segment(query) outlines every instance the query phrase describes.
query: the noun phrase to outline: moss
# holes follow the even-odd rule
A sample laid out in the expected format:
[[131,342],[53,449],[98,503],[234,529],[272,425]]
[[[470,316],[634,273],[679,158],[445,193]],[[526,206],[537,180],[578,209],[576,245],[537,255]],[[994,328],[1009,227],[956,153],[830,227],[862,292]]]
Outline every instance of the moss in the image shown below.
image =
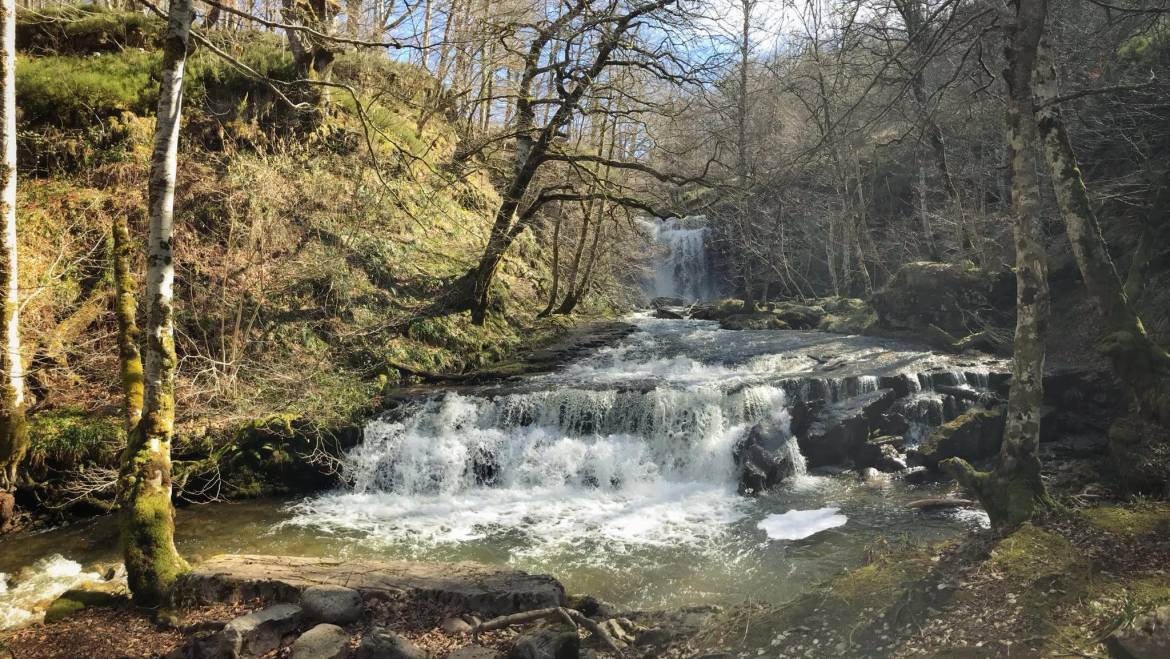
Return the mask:
[[1064,537],[1029,523],[1025,523],[1012,533],[1002,538],[990,554],[987,565],[1003,573],[1012,579],[1028,582],[1043,580],[1047,577],[1076,579],[1089,571],[1088,559]]
[[19,59],[16,72],[17,97],[23,120],[32,124],[51,123],[58,126],[75,128],[91,124],[96,120],[119,116],[126,111],[145,115],[157,100],[157,84],[151,81],[161,62],[157,53],[129,50],[122,52],[85,57],[57,56]]
[[1080,513],[1093,525],[1109,533],[1118,535],[1135,536],[1145,535],[1170,529],[1170,504],[1163,502],[1145,502],[1130,507],[1116,506],[1099,506],[1082,509]]
[[83,464],[109,464],[125,444],[126,435],[117,418],[91,414],[76,407],[43,411],[29,418],[30,464],[35,468],[49,464],[58,469],[71,469]]

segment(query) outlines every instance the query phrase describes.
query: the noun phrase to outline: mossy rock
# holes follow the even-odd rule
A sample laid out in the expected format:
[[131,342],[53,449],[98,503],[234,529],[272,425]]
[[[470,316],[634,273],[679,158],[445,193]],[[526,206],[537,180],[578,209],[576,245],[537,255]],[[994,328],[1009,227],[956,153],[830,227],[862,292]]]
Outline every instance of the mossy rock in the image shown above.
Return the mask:
[[757,312],[755,313],[733,314],[719,320],[720,328],[728,330],[782,330],[789,329],[788,324],[771,312]]
[[818,322],[817,329],[828,332],[844,334],[864,334],[873,328],[878,322],[878,317],[872,306],[863,300],[855,298],[842,298],[836,297],[823,299],[817,302],[828,312]]
[[723,299],[707,304],[697,306],[693,308],[690,315],[692,319],[703,320],[721,320],[735,314],[740,314],[748,312],[744,301],[737,299]]
[[1000,449],[1004,430],[1004,407],[999,407],[992,409],[975,409],[967,412],[953,420],[934,429],[930,434],[914,452],[915,456],[930,469],[937,469],[940,462],[949,458],[957,457],[972,462],[983,460],[996,455]]
[[45,623],[50,624],[58,622],[89,608],[100,607],[116,607],[130,603],[129,594],[119,585],[96,585],[92,587],[69,589],[50,604],[45,614]]

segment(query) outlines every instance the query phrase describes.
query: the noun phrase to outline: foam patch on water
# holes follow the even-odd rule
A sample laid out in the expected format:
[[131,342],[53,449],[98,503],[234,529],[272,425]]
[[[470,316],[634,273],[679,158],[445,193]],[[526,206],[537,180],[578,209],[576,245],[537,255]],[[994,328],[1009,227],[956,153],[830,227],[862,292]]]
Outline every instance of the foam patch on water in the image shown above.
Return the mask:
[[41,620],[45,609],[53,600],[66,591],[87,582],[96,581],[102,578],[97,573],[85,572],[79,563],[69,560],[58,554],[43,558],[10,579],[8,575],[0,573],[0,615],[0,630],[9,630]]
[[757,527],[765,532],[770,540],[796,540],[806,538],[826,530],[842,526],[847,523],[847,516],[839,514],[839,508],[833,507],[811,510],[792,510],[785,513],[770,515],[759,522]]

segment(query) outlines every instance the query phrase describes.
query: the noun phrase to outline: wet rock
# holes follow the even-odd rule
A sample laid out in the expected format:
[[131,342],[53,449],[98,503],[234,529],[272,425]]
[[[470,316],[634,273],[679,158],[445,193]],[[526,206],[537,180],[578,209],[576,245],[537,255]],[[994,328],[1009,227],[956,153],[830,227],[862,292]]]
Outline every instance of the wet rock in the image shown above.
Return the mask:
[[660,319],[680,320],[685,319],[685,307],[659,307],[655,309],[654,317]]
[[871,300],[881,326],[892,330],[924,330],[932,325],[960,338],[972,333],[967,329],[972,315],[998,326],[1010,326],[1014,315],[1014,276],[1007,272],[990,273],[977,268],[970,263],[913,262],[902,266],[884,289],[874,294]]
[[827,404],[823,397],[810,400],[798,400],[792,403],[789,409],[790,421],[789,425],[791,433],[795,436],[800,437],[806,436],[811,425],[823,411]]
[[233,657],[260,656],[279,648],[284,638],[294,633],[299,627],[303,618],[303,611],[301,607],[290,604],[277,604],[258,611],[241,616],[229,622],[220,633],[221,639],[221,656]]
[[873,456],[869,455],[866,445],[870,429],[893,404],[895,397],[891,389],[879,390],[843,400],[825,407],[809,427],[805,436],[799,440],[800,449],[811,467],[872,461]]
[[386,561],[258,555],[219,555],[197,565],[176,584],[176,595],[198,602],[240,602],[259,597],[275,601],[298,601],[303,590],[311,586],[327,584],[340,585],[356,590],[364,597],[386,595],[448,606],[452,609],[492,616],[563,605],[565,597],[563,586],[552,577],[470,562]]
[[745,313],[745,305],[742,300],[734,299],[725,299],[708,304],[697,305],[692,308],[690,314],[690,318],[698,320],[720,320],[734,314]]
[[1107,639],[1106,644],[1112,657],[1116,659],[1163,659],[1170,656],[1170,605],[1164,605],[1138,616]]
[[495,484],[501,469],[497,456],[485,448],[481,447],[477,447],[471,466],[475,479],[477,485],[491,485]]
[[349,633],[340,627],[332,624],[319,624],[301,635],[292,645],[289,659],[345,659],[348,655]]
[[881,415],[876,424],[875,430],[882,435],[887,436],[895,436],[900,437],[905,435],[910,429],[910,424],[905,415],[900,412],[890,412]]
[[575,631],[559,631],[552,629],[543,629],[532,634],[518,638],[506,656],[510,659],[578,659],[580,652],[580,639]]
[[1004,427],[1004,407],[991,410],[977,409],[965,413],[957,418],[934,429],[913,453],[915,458],[930,469],[937,469],[940,462],[951,457],[958,457],[970,461],[977,461],[992,457],[998,453],[1002,439]]
[[733,314],[720,319],[720,328],[727,330],[780,330],[789,329],[788,325],[774,314],[767,312]]
[[863,468],[874,468],[882,472],[890,473],[899,472],[906,469],[908,465],[906,458],[897,448],[903,441],[901,437],[893,437],[884,436],[870,439],[854,453],[854,465]]
[[307,619],[311,621],[343,625],[358,621],[364,610],[362,598],[358,591],[342,586],[328,585],[308,586],[302,593],[300,602]]
[[738,492],[742,495],[754,495],[759,494],[781,483],[795,473],[795,467],[789,447],[790,435],[781,428],[771,423],[761,423],[752,427],[748,434],[735,448],[733,454],[739,476]]
[[429,659],[430,655],[409,640],[389,630],[381,628],[375,628],[364,636],[355,654],[355,659]]

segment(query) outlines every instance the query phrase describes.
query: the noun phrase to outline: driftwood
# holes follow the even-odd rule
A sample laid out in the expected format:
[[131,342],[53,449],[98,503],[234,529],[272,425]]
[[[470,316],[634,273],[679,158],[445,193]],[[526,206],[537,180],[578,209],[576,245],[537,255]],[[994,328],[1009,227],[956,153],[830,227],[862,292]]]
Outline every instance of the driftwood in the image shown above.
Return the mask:
[[500,629],[513,625],[531,622],[538,620],[548,620],[556,622],[564,622],[575,629],[582,626],[586,628],[593,636],[597,637],[608,650],[620,657],[625,655],[608,633],[596,622],[590,619],[576,610],[563,607],[552,607],[523,612],[502,616],[482,622],[472,628],[471,632],[474,637],[482,632]]
[[921,510],[925,510],[949,508],[971,508],[976,506],[974,501],[965,499],[949,498],[927,498],[913,501],[908,504],[909,508]]

